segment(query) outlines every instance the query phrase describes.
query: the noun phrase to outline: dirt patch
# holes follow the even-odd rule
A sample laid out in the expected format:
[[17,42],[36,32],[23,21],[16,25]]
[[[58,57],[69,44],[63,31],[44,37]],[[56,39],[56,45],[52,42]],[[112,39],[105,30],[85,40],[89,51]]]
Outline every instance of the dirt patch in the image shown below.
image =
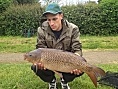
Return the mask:
[[0,62],[6,62],[10,63],[17,62],[25,62],[23,59],[23,57],[24,53],[0,53]]
[[83,55],[88,62],[93,64],[98,63],[106,64],[109,63],[116,63],[117,65],[118,61],[118,51],[88,51],[90,52],[86,52],[82,53],[85,55]]
[[[83,52],[83,56],[89,63],[93,64],[98,63],[96,64],[101,63],[105,64],[108,63],[117,63],[118,65],[118,51],[85,51]],[[24,53],[0,53],[0,63],[6,63],[21,62],[27,62],[23,60],[23,57]]]

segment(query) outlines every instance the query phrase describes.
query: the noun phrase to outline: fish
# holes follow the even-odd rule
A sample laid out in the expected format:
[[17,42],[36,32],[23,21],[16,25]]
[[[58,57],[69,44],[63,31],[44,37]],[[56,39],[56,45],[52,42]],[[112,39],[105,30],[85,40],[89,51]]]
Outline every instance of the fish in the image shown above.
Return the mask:
[[102,77],[106,75],[105,71],[99,67],[98,67],[94,65],[89,64],[91,63],[86,62],[84,57],[80,56],[77,55],[71,52],[61,50],[57,49],[47,48],[40,48],[36,49],[27,53],[24,54],[24,60],[28,61],[32,63],[42,63],[44,66],[44,68],[51,70],[55,72],[60,72],[71,73],[71,71],[76,69],[80,70],[88,75],[92,81],[96,88],[97,86],[97,81],[99,77]]

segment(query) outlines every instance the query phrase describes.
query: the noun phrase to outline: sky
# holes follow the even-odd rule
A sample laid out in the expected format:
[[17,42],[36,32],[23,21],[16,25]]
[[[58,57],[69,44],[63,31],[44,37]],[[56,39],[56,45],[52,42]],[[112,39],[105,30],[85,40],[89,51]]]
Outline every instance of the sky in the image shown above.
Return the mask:
[[79,2],[79,3],[83,3],[89,1],[93,1],[97,2],[99,0],[61,0],[62,3],[65,4],[63,3],[67,4],[71,4],[71,3],[75,4]]
[[[97,3],[98,0],[60,0],[62,1],[58,4],[63,5],[69,4],[67,5],[74,4],[75,4],[79,2],[80,3],[84,3],[88,1],[95,1]],[[43,4],[44,3],[43,0],[41,0],[39,1]]]

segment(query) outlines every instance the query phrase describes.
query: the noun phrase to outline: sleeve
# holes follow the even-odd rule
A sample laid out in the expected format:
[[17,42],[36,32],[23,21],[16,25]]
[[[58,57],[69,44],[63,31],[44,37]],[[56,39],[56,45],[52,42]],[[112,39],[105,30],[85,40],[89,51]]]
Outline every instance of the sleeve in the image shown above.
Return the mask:
[[72,50],[71,51],[76,54],[82,56],[82,45],[80,41],[80,35],[79,28],[77,27],[75,27],[72,32],[72,36],[71,40],[72,38],[71,43],[71,48]]
[[47,48],[45,40],[45,36],[43,31],[41,27],[39,27],[37,33],[37,40],[36,49],[41,48]]

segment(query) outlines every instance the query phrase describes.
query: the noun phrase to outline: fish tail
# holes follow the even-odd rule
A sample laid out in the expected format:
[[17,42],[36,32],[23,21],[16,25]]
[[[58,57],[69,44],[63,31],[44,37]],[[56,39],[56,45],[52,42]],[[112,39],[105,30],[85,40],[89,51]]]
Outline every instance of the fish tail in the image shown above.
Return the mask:
[[92,70],[88,72],[87,73],[87,74],[90,78],[95,86],[96,88],[97,86],[97,79],[98,77],[102,77],[105,76],[105,71],[102,69],[98,67],[92,67]]

